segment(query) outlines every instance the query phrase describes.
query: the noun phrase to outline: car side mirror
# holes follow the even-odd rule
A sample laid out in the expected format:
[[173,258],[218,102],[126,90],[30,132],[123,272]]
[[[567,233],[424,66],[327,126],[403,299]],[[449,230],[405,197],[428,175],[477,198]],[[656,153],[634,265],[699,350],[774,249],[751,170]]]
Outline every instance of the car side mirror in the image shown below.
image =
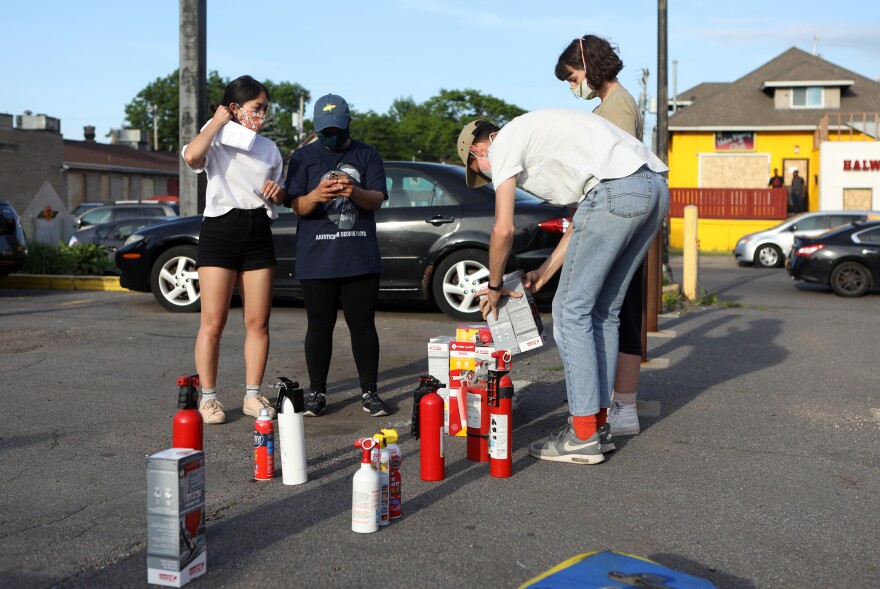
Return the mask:
[[795,232],[797,229],[798,228],[796,224],[791,226],[790,225],[789,230],[791,232]]

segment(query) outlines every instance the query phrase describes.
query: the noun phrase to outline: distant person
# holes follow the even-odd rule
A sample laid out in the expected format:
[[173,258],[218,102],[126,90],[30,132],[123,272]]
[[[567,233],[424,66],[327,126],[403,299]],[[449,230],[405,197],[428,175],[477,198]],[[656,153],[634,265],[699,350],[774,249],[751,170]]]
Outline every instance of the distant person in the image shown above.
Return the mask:
[[805,200],[805,182],[799,175],[798,170],[794,170],[792,173],[792,178],[789,190],[789,202],[793,214],[797,214],[806,211]]
[[207,174],[206,204],[199,239],[197,257],[201,305],[200,326],[195,347],[195,362],[202,389],[199,409],[206,424],[220,424],[226,421],[224,407],[217,398],[216,387],[220,342],[228,317],[232,294],[237,285],[243,306],[243,316],[246,333],[244,345],[245,371],[245,393],[242,410],[245,415],[256,417],[266,407],[274,418],[276,412],[260,391],[269,352],[269,318],[271,309],[273,280],[276,261],[270,225],[277,215],[271,204],[283,204],[286,194],[281,186],[283,161],[276,143],[257,134],[264,125],[269,106],[269,90],[250,76],[242,76],[229,83],[225,90],[222,103],[196,137],[182,149],[182,157],[193,172]]
[[[594,35],[586,35],[570,42],[558,59],[554,73],[559,80],[568,82],[575,96],[587,100],[598,97],[601,103],[592,111],[638,139],[642,141],[644,124],[637,102],[619,82],[617,76],[624,66],[614,46],[605,39]],[[611,435],[635,435],[641,431],[637,413],[637,400],[642,354],[642,328],[643,264],[638,266],[627,290],[620,312],[619,344],[616,373],[611,406],[607,413],[607,421]]]
[[501,283],[517,230],[514,220],[517,185],[548,202],[576,209],[572,222],[555,249],[530,278],[536,291],[562,270],[553,302],[554,336],[564,369],[569,413],[567,423],[547,438],[529,445],[529,453],[537,459],[586,465],[604,462],[601,422],[610,406],[618,353],[620,308],[630,282],[668,212],[669,194],[666,178],[667,167],[639,140],[594,113],[562,109],[533,111],[515,118],[502,128],[481,119],[465,125],[458,138],[457,151],[466,168],[466,186],[479,187],[493,181],[495,189],[495,220],[490,237],[488,285],[479,292],[481,315],[496,314],[500,297],[511,294]]
[[296,235],[296,275],[302,287],[308,323],[305,338],[305,353],[312,395],[306,400],[305,415],[320,416],[326,407],[326,391],[333,344],[333,333],[340,304],[350,332],[352,353],[359,378],[363,410],[373,416],[389,415],[390,409],[376,394],[380,346],[375,321],[381,263],[374,213],[388,199],[384,163],[375,147],[350,138],[350,111],[347,102],[340,96],[329,94],[317,100],[314,107],[314,125],[318,140],[293,152],[288,165],[287,184],[290,206],[299,217]]
[[785,188],[784,177],[780,176],[777,168],[774,168],[773,172],[773,176],[769,179],[768,187],[775,188]]

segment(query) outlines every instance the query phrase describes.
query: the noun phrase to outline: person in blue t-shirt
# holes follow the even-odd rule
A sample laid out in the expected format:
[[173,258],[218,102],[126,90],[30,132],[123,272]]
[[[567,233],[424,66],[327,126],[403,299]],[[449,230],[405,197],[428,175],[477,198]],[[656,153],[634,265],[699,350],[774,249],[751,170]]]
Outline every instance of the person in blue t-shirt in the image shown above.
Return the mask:
[[381,263],[373,211],[379,208],[387,197],[384,164],[379,153],[374,147],[350,138],[350,113],[348,105],[342,97],[329,94],[317,100],[314,109],[314,124],[318,140],[295,151],[290,158],[287,177],[287,203],[298,216],[295,273],[302,286],[308,322],[305,340],[305,353],[312,395],[306,400],[305,415],[318,416],[325,410],[327,381],[332,351],[332,337],[340,301],[350,331],[352,350],[359,377],[364,411],[374,416],[389,415],[390,409],[377,395],[379,342],[375,321]]

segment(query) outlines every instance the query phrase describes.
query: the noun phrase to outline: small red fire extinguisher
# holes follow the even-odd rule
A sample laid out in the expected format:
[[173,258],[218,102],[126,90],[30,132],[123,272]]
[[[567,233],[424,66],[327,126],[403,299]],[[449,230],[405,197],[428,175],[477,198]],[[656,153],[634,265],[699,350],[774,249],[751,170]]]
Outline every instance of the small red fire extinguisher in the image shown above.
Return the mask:
[[413,413],[411,432],[413,437],[420,440],[420,471],[421,479],[427,481],[439,481],[445,479],[443,399],[436,391],[446,386],[433,376],[426,375],[419,378],[419,385],[414,394]]
[[173,421],[173,436],[172,448],[188,448],[198,450],[203,450],[203,432],[204,426],[203,419],[198,409],[198,393],[199,379],[198,374],[179,375],[177,382],[179,389],[177,405],[178,409]]
[[496,360],[495,369],[489,371],[488,399],[489,411],[489,433],[488,443],[490,475],[496,478],[503,478],[510,477],[512,473],[512,405],[514,390],[512,381],[507,374],[511,367],[510,362],[511,356],[508,351],[500,350],[491,354]]
[[254,479],[258,481],[265,481],[274,479],[274,427],[272,418],[269,412],[268,408],[263,408],[255,422],[254,431]]
[[485,363],[481,362],[467,387],[467,456],[468,460],[479,462],[485,462],[489,461],[488,442],[489,422],[490,418],[487,400],[488,396],[487,388],[488,383]]

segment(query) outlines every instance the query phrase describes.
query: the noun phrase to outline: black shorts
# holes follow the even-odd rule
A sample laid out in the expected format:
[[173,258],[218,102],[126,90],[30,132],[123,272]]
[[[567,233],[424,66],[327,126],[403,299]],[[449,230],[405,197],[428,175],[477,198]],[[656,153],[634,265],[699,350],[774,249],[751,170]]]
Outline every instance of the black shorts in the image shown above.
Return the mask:
[[271,222],[264,208],[257,209],[234,209],[218,217],[204,217],[200,233],[197,257],[197,267],[206,266],[220,267],[238,271],[245,271],[273,267],[277,264],[275,256],[271,230]]
[[619,353],[642,356],[642,341],[641,337],[642,325],[642,281],[644,264],[642,263],[638,267],[627,290],[620,312],[619,339]]

